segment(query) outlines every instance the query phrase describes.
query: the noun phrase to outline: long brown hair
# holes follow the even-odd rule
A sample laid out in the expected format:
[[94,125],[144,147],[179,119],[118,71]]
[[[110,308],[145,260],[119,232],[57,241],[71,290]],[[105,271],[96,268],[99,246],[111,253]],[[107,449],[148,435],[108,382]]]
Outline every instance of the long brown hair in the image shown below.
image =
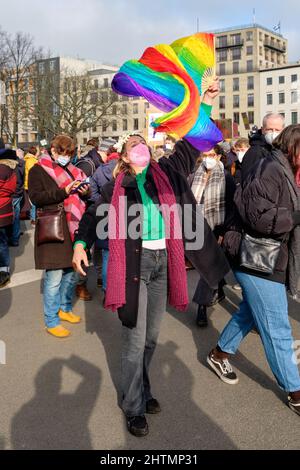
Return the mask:
[[275,140],[274,139],[273,146],[280,150],[285,154],[289,161],[292,168],[295,173],[299,168],[300,143],[300,125],[299,124],[295,125],[291,125],[285,128]]

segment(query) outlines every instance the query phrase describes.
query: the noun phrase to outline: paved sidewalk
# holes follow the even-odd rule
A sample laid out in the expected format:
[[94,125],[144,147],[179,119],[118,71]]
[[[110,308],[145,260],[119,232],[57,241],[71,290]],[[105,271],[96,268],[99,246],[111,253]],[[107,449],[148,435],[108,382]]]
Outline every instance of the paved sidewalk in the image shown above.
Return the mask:
[[[23,235],[21,247],[12,249],[14,273],[9,287],[0,291],[0,338],[6,345],[6,365],[0,365],[1,400],[0,427],[0,448],[7,449],[205,449],[298,449],[300,440],[299,417],[291,412],[285,404],[285,394],[278,389],[267,364],[259,336],[250,333],[233,362],[240,379],[238,386],[225,385],[207,368],[205,358],[239,302],[239,294],[226,286],[227,300],[210,311],[209,329],[201,330],[195,325],[196,305],[191,305],[188,313],[179,313],[169,309],[164,318],[159,345],[152,365],[152,380],[154,393],[161,403],[163,411],[160,415],[149,417],[150,435],[140,440],[128,434],[122,414],[117,405],[117,385],[119,381],[120,324],[115,314],[102,310],[101,295],[93,277],[89,282],[94,298],[90,303],[77,302],[74,311],[83,317],[82,324],[71,326],[72,336],[65,340],[58,340],[45,333],[42,314],[41,273],[34,270],[33,255],[33,232],[29,230]],[[295,339],[300,339],[300,306],[293,303],[291,307],[291,320]],[[197,281],[195,271],[189,273],[189,283],[191,296]]]

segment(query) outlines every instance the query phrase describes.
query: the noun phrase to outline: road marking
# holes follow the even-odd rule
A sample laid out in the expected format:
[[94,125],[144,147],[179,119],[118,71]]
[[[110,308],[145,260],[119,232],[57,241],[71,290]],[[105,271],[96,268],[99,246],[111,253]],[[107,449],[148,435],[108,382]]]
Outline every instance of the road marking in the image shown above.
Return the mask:
[[43,271],[39,271],[34,269],[30,269],[30,270],[20,272],[13,274],[11,278],[11,282],[6,286],[4,288],[0,289],[0,293],[4,290],[9,289],[27,284],[41,280],[43,276]]

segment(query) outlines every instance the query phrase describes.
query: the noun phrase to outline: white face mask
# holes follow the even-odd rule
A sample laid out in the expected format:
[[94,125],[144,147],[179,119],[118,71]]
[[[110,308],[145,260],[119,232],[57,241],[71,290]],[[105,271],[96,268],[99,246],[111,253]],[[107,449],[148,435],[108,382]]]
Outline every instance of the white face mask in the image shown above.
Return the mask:
[[212,170],[217,164],[217,160],[215,158],[211,157],[204,157],[203,159],[203,163],[205,166],[207,170]]
[[267,132],[269,133],[265,134],[265,138],[266,142],[270,145],[272,145],[274,140],[279,136],[280,132],[276,132],[277,131],[273,132]]
[[241,164],[242,162],[244,157],[247,151],[238,151],[237,154],[238,159]]

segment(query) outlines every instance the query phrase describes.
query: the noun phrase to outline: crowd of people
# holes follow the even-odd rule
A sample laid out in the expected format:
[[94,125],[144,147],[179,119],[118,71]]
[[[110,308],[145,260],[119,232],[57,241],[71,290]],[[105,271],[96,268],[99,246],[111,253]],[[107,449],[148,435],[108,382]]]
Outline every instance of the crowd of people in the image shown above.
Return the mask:
[[[201,153],[184,139],[177,141],[169,137],[163,146],[152,150],[140,134],[126,134],[114,145],[103,145],[93,138],[83,150],[69,136],[59,135],[54,138],[49,149],[32,146],[24,156],[19,148],[18,153],[0,141],[0,288],[10,282],[10,247],[18,246],[21,234],[20,217],[26,204],[31,223],[35,228],[35,269],[44,270],[43,306],[46,332],[57,338],[67,338],[71,333],[61,322],[79,323],[82,319],[72,311],[74,294],[84,301],[92,300],[86,282],[92,262],[97,274],[97,284],[103,291],[103,306],[117,312],[122,324],[122,353],[121,407],[126,417],[129,432],[139,437],[149,433],[146,413],[156,414],[161,411],[161,403],[152,395],[149,368],[156,348],[161,323],[168,303],[179,310],[187,310],[189,303],[187,271],[192,266],[199,274],[198,284],[192,300],[198,305],[196,323],[200,328],[208,327],[208,308],[225,299],[225,277],[231,269],[237,281],[233,288],[241,291],[243,301],[207,357],[207,363],[222,381],[228,384],[236,384],[238,379],[230,360],[247,334],[254,329],[260,336],[269,365],[279,386],[287,393],[289,407],[300,416],[300,378],[298,366],[293,359],[293,339],[288,314],[287,293],[300,302],[300,125],[285,126],[283,116],[270,114],[263,119],[262,128],[248,138],[239,138],[229,144],[221,143]],[[200,110],[210,116],[214,100],[220,91],[217,79],[204,95]],[[200,246],[188,239],[182,217],[188,207],[191,225],[201,232],[202,242]],[[139,209],[137,236],[132,236],[131,228],[136,221],[136,205]]]

